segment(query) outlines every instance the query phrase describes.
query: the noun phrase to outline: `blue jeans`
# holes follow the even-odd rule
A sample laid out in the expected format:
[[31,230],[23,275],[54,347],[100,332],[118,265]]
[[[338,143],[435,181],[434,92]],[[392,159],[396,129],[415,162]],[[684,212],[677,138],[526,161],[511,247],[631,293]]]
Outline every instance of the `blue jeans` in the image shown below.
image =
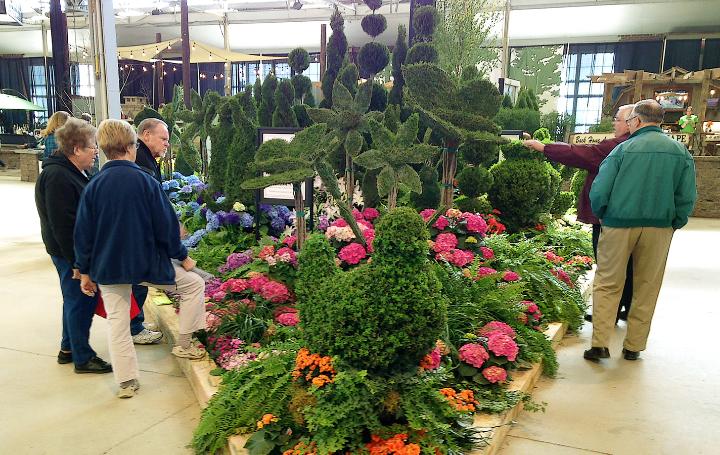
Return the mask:
[[61,291],[63,296],[63,316],[61,350],[66,351],[71,351],[74,364],[79,366],[84,364],[97,355],[89,344],[89,333],[97,302],[97,297],[90,297],[81,292],[79,280],[72,279],[73,271],[72,265],[66,259],[56,256],[50,256],[57,270],[60,280]]
[[131,335],[133,336],[137,335],[144,330],[143,321],[144,323],[144,317],[143,306],[147,296],[148,292],[148,288],[146,286],[136,285],[132,285],[132,292],[135,298],[140,311],[130,322]]

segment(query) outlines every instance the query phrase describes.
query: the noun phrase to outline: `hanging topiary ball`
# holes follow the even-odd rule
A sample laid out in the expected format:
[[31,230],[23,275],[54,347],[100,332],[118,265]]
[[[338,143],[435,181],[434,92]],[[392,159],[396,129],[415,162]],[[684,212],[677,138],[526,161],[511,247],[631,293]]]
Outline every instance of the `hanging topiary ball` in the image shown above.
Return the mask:
[[380,8],[383,4],[382,0],[364,0],[364,2],[368,7],[369,8],[374,11]]
[[358,60],[360,68],[360,77],[365,78],[378,73],[384,69],[389,64],[390,58],[388,47],[375,41],[364,45],[361,49],[358,56]]
[[362,20],[361,24],[363,31],[374,38],[384,32],[387,26],[386,18],[382,15],[378,14],[366,15]]
[[303,48],[294,48],[288,55],[288,62],[289,66],[293,69],[296,74],[300,74],[308,68],[310,64],[310,57],[308,52]]
[[413,26],[417,34],[427,37],[431,36],[435,29],[437,21],[437,11],[435,7],[431,6],[425,6],[418,8],[415,12],[413,22]]
[[405,64],[407,65],[424,62],[429,63],[436,63],[438,60],[438,53],[436,48],[431,43],[420,42],[413,45],[411,49],[408,52]]

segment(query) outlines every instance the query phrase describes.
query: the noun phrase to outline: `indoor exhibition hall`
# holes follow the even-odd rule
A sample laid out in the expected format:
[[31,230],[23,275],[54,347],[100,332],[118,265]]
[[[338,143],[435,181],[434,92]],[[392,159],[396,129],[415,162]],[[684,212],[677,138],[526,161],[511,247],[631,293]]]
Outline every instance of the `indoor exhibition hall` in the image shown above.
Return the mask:
[[0,0],[0,195],[5,216],[0,224],[0,364],[0,455],[712,455],[720,453],[720,368],[711,345],[720,308],[720,0]]

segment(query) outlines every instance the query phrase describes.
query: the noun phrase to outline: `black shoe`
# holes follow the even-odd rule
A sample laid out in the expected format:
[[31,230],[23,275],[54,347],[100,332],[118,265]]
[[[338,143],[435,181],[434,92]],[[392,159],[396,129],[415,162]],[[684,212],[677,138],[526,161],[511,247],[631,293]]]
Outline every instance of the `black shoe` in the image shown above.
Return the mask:
[[105,373],[109,373],[113,371],[111,365],[98,357],[94,357],[84,364],[80,366],[75,366],[74,371],[79,374],[90,373],[101,374]]
[[584,316],[584,320],[588,322],[592,323],[592,314],[585,314]]
[[600,359],[609,358],[610,356],[609,349],[605,347],[593,347],[583,352],[584,353],[583,357],[588,360],[597,361]]
[[634,361],[639,359],[640,353],[637,351],[631,351],[624,348],[623,349],[623,355],[625,360],[627,360]]
[[72,354],[71,352],[67,352],[59,351],[57,358],[57,362],[60,364],[67,364],[72,362]]

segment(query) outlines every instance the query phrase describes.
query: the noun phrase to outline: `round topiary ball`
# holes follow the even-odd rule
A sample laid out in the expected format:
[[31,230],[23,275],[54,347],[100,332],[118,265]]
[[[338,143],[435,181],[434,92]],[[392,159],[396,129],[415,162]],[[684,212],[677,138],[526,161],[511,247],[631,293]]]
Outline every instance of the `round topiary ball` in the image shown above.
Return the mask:
[[385,45],[375,42],[364,44],[358,55],[358,60],[360,68],[360,77],[364,78],[368,78],[372,75],[376,74],[383,70],[388,64],[390,60],[389,50]]
[[509,143],[501,146],[503,157],[508,160],[515,160],[519,159],[524,160],[535,160],[542,161],[545,159],[544,154],[528,148],[524,146],[522,141],[518,140],[514,140]]
[[382,0],[364,0],[364,2],[368,7],[369,8],[374,11],[380,8],[383,4]]
[[466,166],[459,174],[457,178],[460,192],[469,198],[475,198],[487,192],[490,188],[493,182],[492,174],[484,167],[472,166]]
[[387,27],[387,23],[386,19],[383,15],[379,14],[372,14],[364,17],[361,22],[361,26],[363,31],[374,38],[381,34],[385,31]]
[[294,48],[288,55],[288,64],[298,75],[304,71],[309,67],[310,63],[310,56],[308,52],[303,48]]
[[477,78],[461,82],[460,89],[461,97],[468,110],[485,117],[492,118],[496,116],[501,106],[502,98],[497,88],[493,83],[486,79]]
[[406,65],[418,63],[436,63],[438,60],[438,53],[436,48],[430,43],[423,42],[415,43],[408,52],[405,63]]
[[423,6],[416,9],[413,20],[413,26],[416,33],[425,37],[428,37],[432,35],[435,29],[437,21],[437,9],[433,6]]
[[458,197],[455,201],[457,208],[463,212],[477,213],[484,214],[488,214],[492,212],[492,207],[485,194],[480,197],[476,198],[470,198],[463,196]]

